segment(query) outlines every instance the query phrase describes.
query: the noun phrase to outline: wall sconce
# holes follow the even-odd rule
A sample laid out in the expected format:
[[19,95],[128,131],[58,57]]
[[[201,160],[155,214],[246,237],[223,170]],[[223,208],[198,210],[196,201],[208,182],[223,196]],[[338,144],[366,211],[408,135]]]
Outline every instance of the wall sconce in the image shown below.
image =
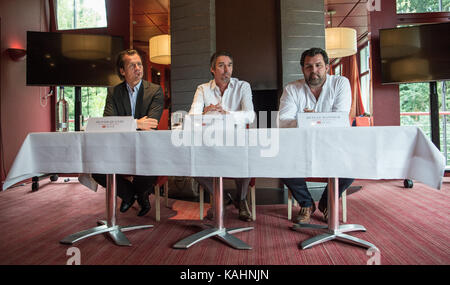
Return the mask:
[[26,55],[26,50],[24,49],[14,48],[10,48],[6,50],[10,58],[15,61],[19,61],[25,59]]

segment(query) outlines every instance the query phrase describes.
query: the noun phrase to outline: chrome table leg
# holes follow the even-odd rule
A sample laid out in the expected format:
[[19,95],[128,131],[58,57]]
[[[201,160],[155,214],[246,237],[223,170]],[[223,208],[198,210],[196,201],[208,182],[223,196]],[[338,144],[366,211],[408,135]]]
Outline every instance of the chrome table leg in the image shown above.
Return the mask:
[[72,244],[86,238],[96,235],[104,233],[108,233],[109,235],[116,244],[122,246],[131,246],[131,244],[127,237],[122,232],[129,231],[139,229],[144,229],[153,227],[153,225],[144,225],[126,226],[122,226],[116,225],[116,174],[107,174],[106,201],[106,208],[107,220],[98,222],[99,226],[70,235],[62,239],[59,243],[68,244]]
[[214,199],[215,221],[215,226],[204,230],[190,236],[178,242],[174,246],[174,248],[182,249],[186,249],[194,244],[211,237],[216,237],[227,244],[236,249],[251,249],[251,246],[250,246],[239,239],[233,236],[232,234],[244,231],[248,231],[253,229],[253,227],[234,228],[228,229],[224,228],[223,221],[224,212],[223,205],[223,178],[222,177],[218,178],[214,178]]
[[320,230],[325,232],[307,240],[303,241],[300,245],[303,250],[319,244],[335,239],[355,245],[367,248],[371,248],[378,251],[377,247],[371,243],[343,233],[345,232],[360,231],[366,231],[365,226],[354,224],[349,224],[339,225],[339,205],[338,178],[328,178],[328,207],[329,211],[328,226],[311,224],[294,224],[292,228],[293,230],[306,229],[311,229]]

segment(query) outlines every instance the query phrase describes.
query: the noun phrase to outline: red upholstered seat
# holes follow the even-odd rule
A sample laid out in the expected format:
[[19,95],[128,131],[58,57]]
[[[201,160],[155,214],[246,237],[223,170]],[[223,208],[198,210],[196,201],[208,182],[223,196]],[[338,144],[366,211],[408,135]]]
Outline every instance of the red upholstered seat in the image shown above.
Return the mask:
[[168,130],[169,128],[168,122],[169,120],[169,109],[164,109],[159,122],[158,125],[157,129],[160,130]]
[[[160,187],[164,187],[164,195],[166,207],[168,207],[168,177],[166,176],[158,176],[157,181],[155,185],[154,192],[155,190],[155,210],[156,220],[160,222]],[[157,127],[158,130],[168,130],[169,128],[169,109],[164,109]]]

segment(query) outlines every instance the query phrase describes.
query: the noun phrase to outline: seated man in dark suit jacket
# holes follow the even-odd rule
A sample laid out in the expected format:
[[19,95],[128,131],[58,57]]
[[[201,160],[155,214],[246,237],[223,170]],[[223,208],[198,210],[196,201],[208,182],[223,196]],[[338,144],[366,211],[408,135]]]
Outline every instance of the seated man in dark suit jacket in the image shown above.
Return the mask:
[[[136,50],[125,50],[118,55],[117,62],[117,70],[120,78],[125,81],[111,89],[109,89],[104,110],[104,116],[133,116],[136,120],[138,130],[147,130],[156,129],[163,111],[164,98],[162,90],[160,86],[141,79],[143,78],[143,70],[142,59]],[[117,187],[117,194],[122,200],[120,211],[125,212],[133,205],[136,199],[141,208],[137,216],[146,215],[150,209],[149,195],[156,181],[157,177],[151,176],[125,175],[117,175],[116,179]],[[106,175],[102,174],[93,174],[92,176],[101,186],[106,187]]]

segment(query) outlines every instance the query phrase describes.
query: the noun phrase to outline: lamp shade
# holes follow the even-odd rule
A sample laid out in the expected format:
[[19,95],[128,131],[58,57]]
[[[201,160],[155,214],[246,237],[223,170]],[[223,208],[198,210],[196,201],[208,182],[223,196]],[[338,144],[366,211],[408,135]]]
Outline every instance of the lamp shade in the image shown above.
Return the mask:
[[170,64],[171,62],[171,54],[170,50],[171,46],[171,40],[170,35],[164,34],[166,35],[160,35],[152,37],[149,41],[149,49],[150,61],[159,64]]
[[325,44],[327,53],[330,58],[338,58],[352,55],[357,53],[357,34],[355,29],[339,27],[340,28],[325,28]]

